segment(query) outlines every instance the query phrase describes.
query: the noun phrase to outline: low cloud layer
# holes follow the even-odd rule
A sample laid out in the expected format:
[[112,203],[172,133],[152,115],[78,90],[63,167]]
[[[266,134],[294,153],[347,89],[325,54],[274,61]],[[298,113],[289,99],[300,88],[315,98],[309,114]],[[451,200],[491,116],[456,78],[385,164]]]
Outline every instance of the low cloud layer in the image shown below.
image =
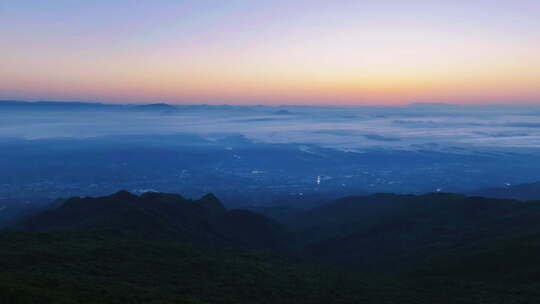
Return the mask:
[[180,107],[173,111],[117,111],[58,110],[52,111],[13,110],[0,112],[0,137],[22,137],[27,139],[61,137],[94,137],[107,135],[193,133],[208,136],[221,133],[240,134],[250,139],[263,142],[312,144],[344,150],[359,151],[376,148],[405,149],[453,149],[457,148],[476,149],[540,149],[540,110],[536,107],[438,107],[434,106],[341,108],[337,107],[265,107],[261,106],[247,107],[226,107]]

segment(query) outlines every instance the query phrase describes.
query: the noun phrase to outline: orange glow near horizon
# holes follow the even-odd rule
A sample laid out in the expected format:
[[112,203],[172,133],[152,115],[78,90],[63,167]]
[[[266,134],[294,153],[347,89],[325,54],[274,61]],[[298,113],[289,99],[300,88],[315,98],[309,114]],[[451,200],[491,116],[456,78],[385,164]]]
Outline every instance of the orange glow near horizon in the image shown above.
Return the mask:
[[[522,103],[540,103],[540,33],[517,36],[520,28],[502,31],[497,26],[504,27],[506,20],[489,24],[472,24],[465,26],[442,26],[433,20],[418,23],[414,19],[396,22],[401,19],[391,15],[393,22],[385,22],[387,12],[379,11],[382,20],[360,22],[353,19],[355,10],[351,12],[336,10],[332,14],[314,10],[293,21],[287,20],[285,26],[276,23],[286,12],[277,11],[265,16],[267,22],[249,21],[250,28],[217,18],[216,27],[191,25],[189,30],[179,17],[159,10],[151,12],[172,18],[151,22],[133,32],[125,29],[91,29],[70,18],[65,24],[84,28],[75,33],[54,23],[54,13],[42,20],[43,30],[38,25],[30,26],[21,25],[27,16],[18,16],[20,28],[10,31],[4,27],[0,32],[6,39],[1,51],[0,74],[0,98],[35,100],[81,100],[123,103],[154,102],[185,103],[278,104],[337,104],[350,105],[375,104],[396,105],[414,102],[444,102],[470,104]],[[220,28],[220,22],[233,28]],[[430,12],[419,12],[421,16]]]

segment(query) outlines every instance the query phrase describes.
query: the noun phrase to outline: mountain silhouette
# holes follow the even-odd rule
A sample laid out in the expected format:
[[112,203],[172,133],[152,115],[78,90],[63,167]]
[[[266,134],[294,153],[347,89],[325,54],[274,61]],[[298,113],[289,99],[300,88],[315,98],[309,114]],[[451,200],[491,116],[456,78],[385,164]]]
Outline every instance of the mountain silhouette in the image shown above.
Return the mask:
[[467,247],[483,243],[495,242],[497,239],[532,234],[540,232],[540,202],[522,202],[513,200],[491,199],[444,193],[418,195],[379,194],[368,196],[342,198],[318,208],[293,216],[287,220],[289,224],[298,234],[297,239],[304,241],[304,253],[319,260],[361,269],[377,271],[396,270],[403,271],[413,269],[430,257],[457,251],[465,253]]
[[0,232],[0,292],[7,303],[33,303],[37,297],[47,303],[118,303],[119,299],[129,303],[446,303],[538,303],[540,295],[540,202],[494,199],[446,193],[419,195],[381,194],[345,197],[309,210],[295,210],[288,215],[280,214],[278,223],[261,214],[245,210],[227,210],[215,195],[208,194],[197,200],[186,199],[180,195],[150,192],[140,195],[121,191],[105,197],[75,197],[54,203],[48,210],[26,217],[7,231]]
[[264,216],[249,211],[227,210],[215,195],[209,193],[198,200],[185,199],[181,195],[150,192],[138,196],[126,191],[120,191],[109,196],[93,198],[88,197],[84,198],[74,197],[67,200],[57,208],[52,208],[23,221],[16,226],[20,230],[30,232],[76,231],[87,230],[105,230],[111,233],[132,237],[140,237],[148,239],[167,239],[214,247],[235,247],[239,248],[285,250],[285,238],[286,234],[278,224]]

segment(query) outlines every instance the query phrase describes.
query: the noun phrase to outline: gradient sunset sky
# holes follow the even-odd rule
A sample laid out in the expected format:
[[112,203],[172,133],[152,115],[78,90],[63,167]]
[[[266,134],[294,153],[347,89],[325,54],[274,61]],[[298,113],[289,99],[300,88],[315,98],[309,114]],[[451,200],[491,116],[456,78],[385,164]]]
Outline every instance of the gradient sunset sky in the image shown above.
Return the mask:
[[2,0],[0,4],[0,99],[97,101],[116,103],[146,103],[150,102],[232,104],[403,104],[415,102],[441,102],[467,104],[540,104],[540,0],[479,0],[341,1],[337,0],[257,1],[216,0],[172,1],[163,0],[145,1]]

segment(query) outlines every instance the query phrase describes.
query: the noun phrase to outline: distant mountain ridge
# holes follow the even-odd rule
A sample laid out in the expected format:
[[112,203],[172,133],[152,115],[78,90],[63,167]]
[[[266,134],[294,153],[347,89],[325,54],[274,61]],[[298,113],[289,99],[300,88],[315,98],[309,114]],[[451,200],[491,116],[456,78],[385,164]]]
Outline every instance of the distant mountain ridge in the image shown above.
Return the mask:
[[131,106],[134,108],[138,110],[142,110],[161,111],[174,111],[178,110],[178,107],[169,104],[163,103],[155,103],[153,104],[149,104],[137,105]]
[[0,100],[0,108],[26,109],[30,108],[49,109],[73,108],[78,108],[82,109],[87,108],[110,108],[119,107],[119,105],[106,104],[102,103],[94,102],[89,102],[67,101],[63,102],[55,101],[38,101],[30,102],[26,101],[8,100]]
[[32,110],[32,109],[45,111],[46,110],[54,111],[71,110],[127,110],[150,111],[173,111],[178,109],[176,106],[164,103],[144,104],[109,104],[96,102],[60,101],[34,101],[34,102],[10,100],[0,100],[0,109],[17,110]]

